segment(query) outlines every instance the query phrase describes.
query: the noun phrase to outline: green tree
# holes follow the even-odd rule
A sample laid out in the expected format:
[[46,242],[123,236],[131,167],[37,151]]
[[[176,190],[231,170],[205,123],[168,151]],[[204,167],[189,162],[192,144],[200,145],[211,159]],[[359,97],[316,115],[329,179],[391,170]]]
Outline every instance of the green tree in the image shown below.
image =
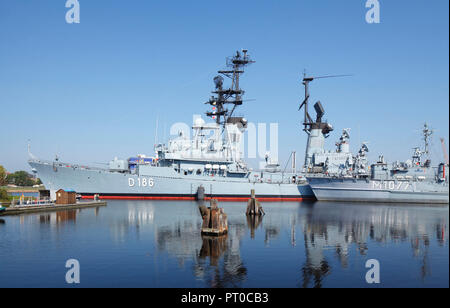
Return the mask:
[[6,173],[6,169],[1,165],[0,166],[0,186],[5,186],[7,184],[6,177],[7,177]]
[[29,174],[25,171],[18,171],[16,172],[7,176],[7,180],[9,184],[13,184],[19,186],[32,186],[34,183],[32,179],[30,178]]
[[12,198],[7,192],[5,189],[0,189],[0,201],[6,202],[4,201],[10,201]]

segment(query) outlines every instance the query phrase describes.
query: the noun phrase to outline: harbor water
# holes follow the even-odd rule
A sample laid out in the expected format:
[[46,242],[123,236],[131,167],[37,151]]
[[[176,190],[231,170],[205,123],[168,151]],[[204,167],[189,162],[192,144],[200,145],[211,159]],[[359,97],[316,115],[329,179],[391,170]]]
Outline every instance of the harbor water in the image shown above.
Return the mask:
[[[228,216],[229,234],[221,237],[201,236],[201,219],[197,202],[177,201],[109,201],[106,207],[14,216],[0,217],[0,287],[260,287],[370,287],[449,287],[449,206],[325,203],[261,203],[266,214],[262,219],[245,217],[246,203],[220,203]],[[68,259],[77,259],[80,265],[80,284],[67,284],[65,279],[68,269],[65,265]],[[366,283],[366,261],[376,259],[380,266],[380,284]]]

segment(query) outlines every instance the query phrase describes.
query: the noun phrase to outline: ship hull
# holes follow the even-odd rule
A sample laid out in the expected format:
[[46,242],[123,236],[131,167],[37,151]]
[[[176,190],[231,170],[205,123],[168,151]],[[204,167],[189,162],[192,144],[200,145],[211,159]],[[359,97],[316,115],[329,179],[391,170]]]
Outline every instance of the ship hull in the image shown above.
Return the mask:
[[361,179],[343,179],[316,177],[307,177],[309,183],[318,201],[364,202],[397,203],[439,204],[449,204],[449,194],[448,185],[444,183],[440,184],[425,182],[421,182],[377,181]]
[[193,200],[197,198],[197,191],[201,185],[204,189],[205,199],[213,198],[225,201],[246,201],[250,197],[251,189],[255,190],[256,196],[261,201],[292,201],[315,200],[314,195],[308,184],[300,185],[292,183],[263,183],[245,178],[234,178],[199,176],[194,175],[188,176],[171,174],[165,175],[164,168],[155,168],[155,172],[139,176],[134,174],[113,172],[106,170],[77,167],[66,165],[30,161],[29,163],[45,186],[51,192],[52,198],[58,189],[73,189],[84,198],[91,198],[98,193],[101,199],[168,200]]

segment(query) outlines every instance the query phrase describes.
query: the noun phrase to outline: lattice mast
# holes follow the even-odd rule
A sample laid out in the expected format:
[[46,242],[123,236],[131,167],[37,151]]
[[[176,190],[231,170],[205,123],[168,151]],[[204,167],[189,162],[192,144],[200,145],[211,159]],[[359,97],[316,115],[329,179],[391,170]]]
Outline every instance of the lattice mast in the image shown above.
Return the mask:
[[[256,61],[251,60],[247,50],[242,50],[242,53],[237,50],[236,54],[232,57],[227,58],[227,67],[232,68],[229,70],[221,70],[217,72],[221,75],[214,77],[215,89],[216,90],[211,92],[214,94],[206,104],[212,105],[213,110],[209,112],[205,114],[215,120],[217,124],[225,126],[228,120],[233,114],[237,107],[243,104],[242,96],[246,93],[240,87],[240,75],[244,73],[244,67],[255,62]],[[227,77],[232,80],[230,88],[224,88],[223,84],[224,80],[223,76]],[[231,111],[224,106],[227,104],[233,105]]]

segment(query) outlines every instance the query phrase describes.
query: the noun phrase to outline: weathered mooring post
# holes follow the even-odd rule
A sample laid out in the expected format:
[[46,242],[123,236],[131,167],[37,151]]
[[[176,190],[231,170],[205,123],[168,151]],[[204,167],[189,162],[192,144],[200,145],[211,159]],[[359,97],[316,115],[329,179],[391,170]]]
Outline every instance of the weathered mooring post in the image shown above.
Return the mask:
[[247,216],[262,216],[266,214],[260,205],[259,201],[256,199],[255,195],[255,191],[253,188],[251,191],[251,197],[248,201],[248,203],[246,213]]
[[205,198],[205,188],[201,185],[197,188],[196,199],[198,201],[203,201]]
[[227,215],[224,213],[223,208],[218,208],[218,204],[216,199],[210,199],[210,207],[207,208],[203,205],[199,206],[200,213],[203,220],[201,232],[204,235],[208,235],[217,236],[225,234],[228,232],[228,228]]

